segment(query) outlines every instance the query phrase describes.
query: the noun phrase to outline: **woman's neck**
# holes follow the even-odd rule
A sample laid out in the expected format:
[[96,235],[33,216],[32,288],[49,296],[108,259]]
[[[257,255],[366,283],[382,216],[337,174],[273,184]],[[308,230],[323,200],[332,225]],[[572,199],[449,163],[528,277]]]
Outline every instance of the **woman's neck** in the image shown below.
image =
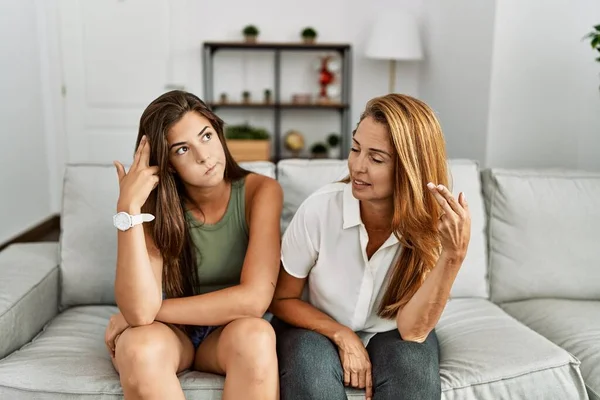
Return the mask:
[[224,205],[228,204],[230,193],[230,188],[231,184],[223,179],[217,186],[206,188],[191,186],[186,186],[186,190],[190,203],[187,208],[200,208],[204,214],[210,214],[214,211],[222,209]]
[[375,201],[360,201],[360,207],[361,219],[366,228],[373,231],[386,231],[391,230],[391,223],[393,216],[393,202],[390,198],[389,200]]

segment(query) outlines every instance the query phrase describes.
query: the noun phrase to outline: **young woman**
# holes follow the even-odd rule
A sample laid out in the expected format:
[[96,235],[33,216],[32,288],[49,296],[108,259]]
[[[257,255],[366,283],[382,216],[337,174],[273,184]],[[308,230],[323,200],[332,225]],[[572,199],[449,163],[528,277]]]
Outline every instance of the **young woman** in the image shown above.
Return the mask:
[[[470,238],[470,213],[463,193],[456,200],[447,188],[447,170],[444,139],[439,125],[431,109],[422,102],[408,96],[391,94],[369,101],[353,136],[353,142],[348,161],[349,176],[345,181],[328,185],[310,196],[299,208],[284,235],[282,243],[282,267],[271,308],[275,317],[282,400],[298,399],[329,400],[346,399],[344,386],[366,388],[366,399],[441,399],[438,346],[434,328],[448,299],[451,287],[465,256]],[[304,286],[308,285],[308,301],[301,300]]]
[[223,123],[197,96],[181,91],[174,91],[161,95],[147,107],[141,118],[133,163],[127,173],[121,163],[115,162],[120,187],[115,224],[118,229],[118,249],[115,286],[115,297],[120,312],[112,317],[106,331],[105,340],[127,399],[185,399],[176,374],[188,368],[225,375],[224,399],[275,399],[279,397],[275,336],[272,326],[262,318],[271,301],[279,270],[280,242],[280,217],[283,192],[276,180],[243,170],[233,159],[225,144]]

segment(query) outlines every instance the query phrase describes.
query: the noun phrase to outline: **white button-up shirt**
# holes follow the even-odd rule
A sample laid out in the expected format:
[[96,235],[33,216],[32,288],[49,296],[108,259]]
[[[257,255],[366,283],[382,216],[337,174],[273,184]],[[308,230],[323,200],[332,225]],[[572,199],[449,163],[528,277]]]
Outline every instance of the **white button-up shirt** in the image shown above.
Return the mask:
[[298,278],[308,278],[308,302],[340,323],[350,328],[357,333],[365,345],[376,333],[397,329],[395,320],[382,319],[376,314],[392,270],[391,266],[395,265],[401,246],[393,233],[369,260],[366,251],[369,238],[366,229],[361,219],[359,201],[353,196],[351,185],[343,183],[332,183],[311,194],[299,207],[282,238],[282,262],[285,270],[291,275]]

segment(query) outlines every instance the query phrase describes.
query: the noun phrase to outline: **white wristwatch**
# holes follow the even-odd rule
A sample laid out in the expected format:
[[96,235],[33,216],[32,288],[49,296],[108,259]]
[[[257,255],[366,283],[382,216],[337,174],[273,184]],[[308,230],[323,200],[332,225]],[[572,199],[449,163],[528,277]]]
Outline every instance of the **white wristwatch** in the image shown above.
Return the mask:
[[113,223],[116,228],[122,231],[125,231],[136,225],[142,224],[144,222],[148,222],[153,221],[155,217],[151,214],[145,213],[135,215],[131,215],[126,212],[119,212],[113,216]]

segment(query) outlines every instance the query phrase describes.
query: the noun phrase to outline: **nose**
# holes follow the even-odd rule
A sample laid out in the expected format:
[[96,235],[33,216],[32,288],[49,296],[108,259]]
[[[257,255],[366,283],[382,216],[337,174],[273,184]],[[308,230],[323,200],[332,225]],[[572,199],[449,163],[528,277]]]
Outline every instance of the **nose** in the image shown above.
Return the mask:
[[363,153],[359,153],[354,159],[352,163],[351,168],[355,173],[359,172],[364,173],[362,172],[366,172],[367,167],[367,164],[366,155]]
[[210,159],[210,155],[207,150],[200,148],[199,148],[195,150],[196,162],[201,165],[204,164]]

